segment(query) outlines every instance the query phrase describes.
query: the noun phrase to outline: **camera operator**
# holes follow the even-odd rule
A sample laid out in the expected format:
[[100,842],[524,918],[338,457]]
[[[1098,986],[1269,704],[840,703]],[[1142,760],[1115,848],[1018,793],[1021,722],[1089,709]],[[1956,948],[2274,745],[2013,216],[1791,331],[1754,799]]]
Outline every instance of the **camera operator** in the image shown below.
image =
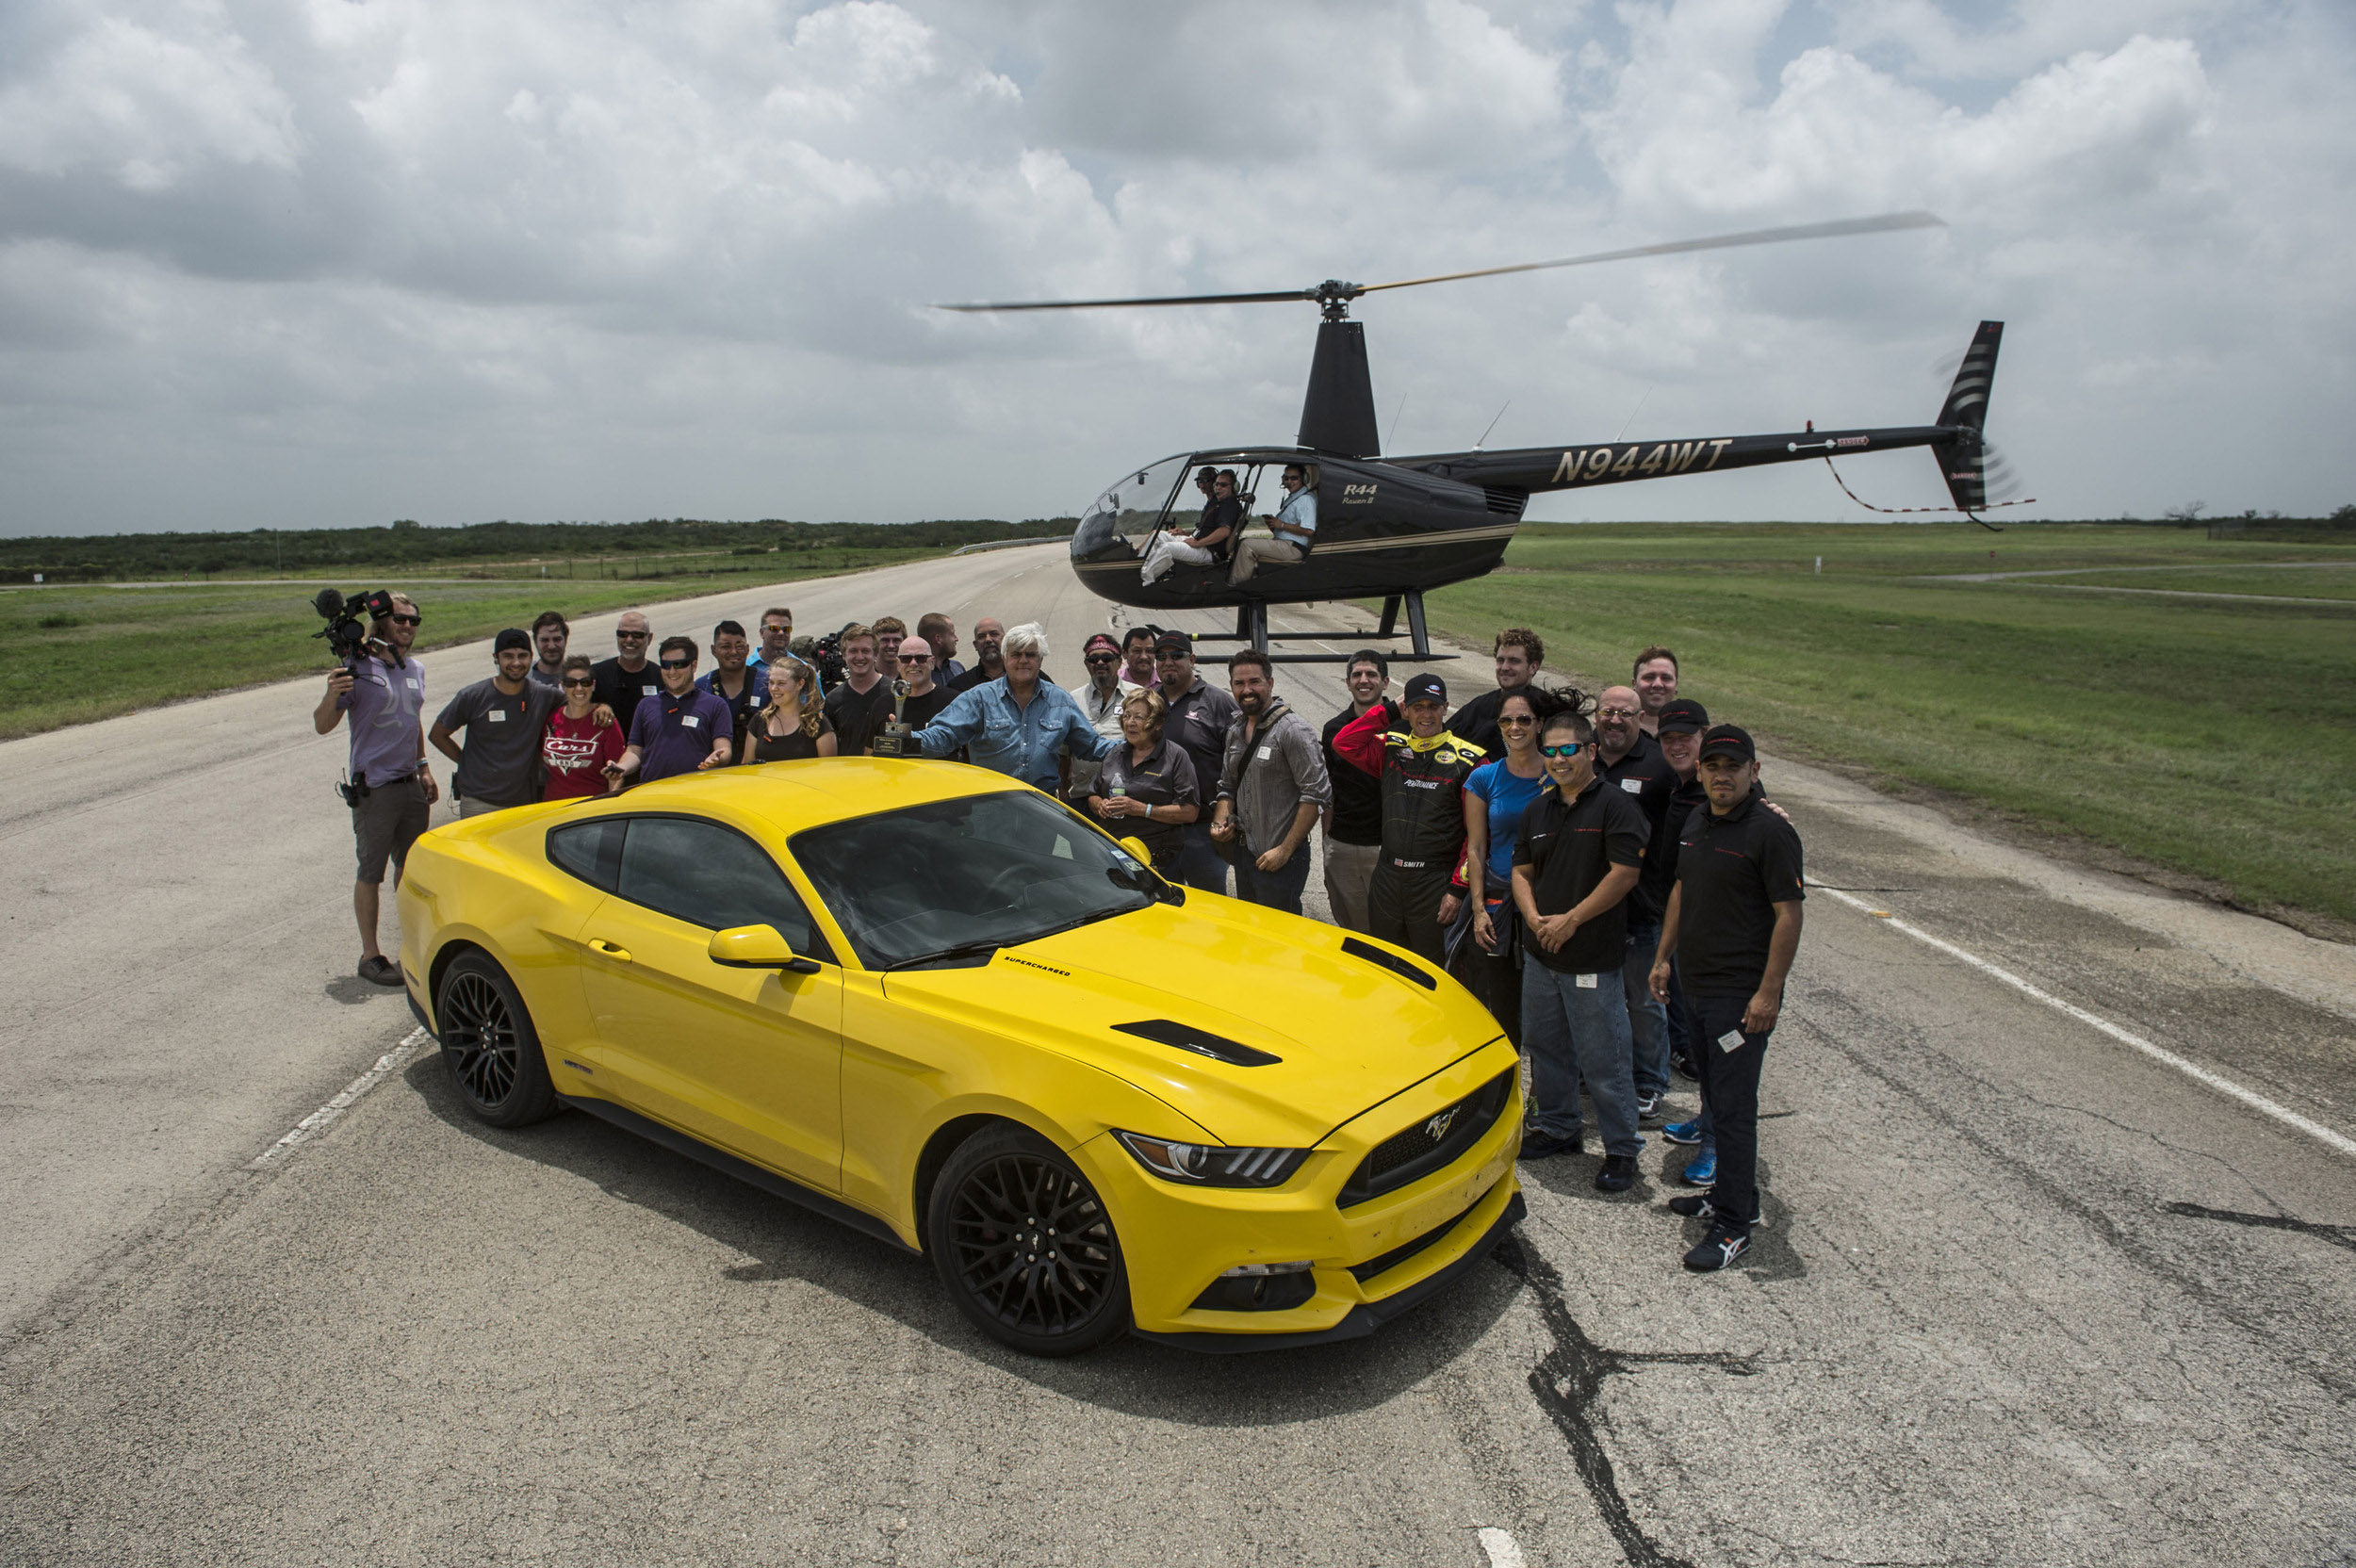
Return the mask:
[[414,601],[403,594],[392,594],[389,614],[373,619],[366,651],[331,675],[314,715],[316,731],[324,736],[350,719],[349,785],[358,864],[352,905],[363,945],[358,975],[382,987],[401,986],[400,968],[380,952],[378,934],[381,886],[389,858],[397,886],[409,848],[428,825],[430,808],[440,792],[426,762],[422,712],[426,696],[421,668],[406,657],[421,618]]

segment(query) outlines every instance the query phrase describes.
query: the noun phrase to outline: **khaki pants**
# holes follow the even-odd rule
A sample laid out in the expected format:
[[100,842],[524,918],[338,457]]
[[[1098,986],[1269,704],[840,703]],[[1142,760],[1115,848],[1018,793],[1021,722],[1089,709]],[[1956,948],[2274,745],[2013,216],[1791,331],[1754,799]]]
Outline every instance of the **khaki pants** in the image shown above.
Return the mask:
[[1303,547],[1288,540],[1268,536],[1256,536],[1241,542],[1236,548],[1230,576],[1231,585],[1239,585],[1252,576],[1262,562],[1280,564],[1296,563],[1304,558]]
[[1333,922],[1342,928],[1371,935],[1368,906],[1369,889],[1381,846],[1341,842],[1328,836],[1322,841],[1324,883]]

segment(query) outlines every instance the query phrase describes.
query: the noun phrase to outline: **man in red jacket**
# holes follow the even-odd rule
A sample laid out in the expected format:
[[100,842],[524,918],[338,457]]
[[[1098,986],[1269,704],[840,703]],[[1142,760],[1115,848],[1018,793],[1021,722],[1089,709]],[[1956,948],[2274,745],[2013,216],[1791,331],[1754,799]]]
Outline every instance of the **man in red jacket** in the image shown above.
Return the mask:
[[1445,933],[1461,906],[1461,895],[1450,887],[1464,846],[1462,786],[1485,755],[1446,730],[1447,692],[1439,677],[1422,672],[1405,683],[1403,707],[1387,702],[1374,705],[1333,736],[1333,750],[1343,760],[1380,780],[1382,792],[1382,846],[1369,890],[1369,934],[1413,951],[1436,966],[1445,964]]

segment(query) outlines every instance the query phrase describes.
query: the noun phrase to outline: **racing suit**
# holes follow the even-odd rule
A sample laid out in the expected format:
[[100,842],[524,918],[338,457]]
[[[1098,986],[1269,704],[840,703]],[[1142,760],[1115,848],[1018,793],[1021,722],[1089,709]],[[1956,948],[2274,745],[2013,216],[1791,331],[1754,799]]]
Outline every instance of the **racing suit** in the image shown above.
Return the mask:
[[1426,741],[1405,730],[1399,710],[1386,701],[1376,705],[1343,727],[1333,738],[1334,754],[1357,768],[1379,778],[1382,792],[1382,845],[1368,893],[1370,934],[1417,954],[1437,967],[1445,963],[1447,928],[1438,922],[1438,908],[1456,878],[1465,841],[1462,799],[1464,782],[1484,760],[1484,754],[1446,730]]

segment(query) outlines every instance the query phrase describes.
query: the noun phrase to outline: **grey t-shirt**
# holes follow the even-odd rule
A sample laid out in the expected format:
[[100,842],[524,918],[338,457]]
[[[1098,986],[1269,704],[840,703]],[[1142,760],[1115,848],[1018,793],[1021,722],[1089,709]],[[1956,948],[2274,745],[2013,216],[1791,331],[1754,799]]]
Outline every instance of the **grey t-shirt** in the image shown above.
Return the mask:
[[541,739],[548,716],[564,703],[561,693],[527,679],[521,691],[512,696],[500,694],[494,679],[486,678],[459,690],[436,719],[436,725],[455,735],[463,731],[462,754],[453,783],[458,796],[499,807],[526,804],[538,798],[537,781]]

